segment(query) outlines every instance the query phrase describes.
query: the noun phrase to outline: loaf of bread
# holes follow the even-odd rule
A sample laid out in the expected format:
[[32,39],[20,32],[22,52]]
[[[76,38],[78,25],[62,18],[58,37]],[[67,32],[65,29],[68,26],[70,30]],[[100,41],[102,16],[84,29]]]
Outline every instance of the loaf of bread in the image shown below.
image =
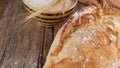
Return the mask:
[[45,63],[43,68],[119,68],[120,66],[120,16],[114,15],[106,15],[102,13],[102,9],[98,8],[94,6],[90,6],[86,7],[77,11],[71,16],[70,17],[66,23],[58,32],[54,40],[49,52]]
[[79,0],[79,2],[84,4],[87,5],[94,5],[103,9],[105,13],[112,14],[120,14],[120,0]]

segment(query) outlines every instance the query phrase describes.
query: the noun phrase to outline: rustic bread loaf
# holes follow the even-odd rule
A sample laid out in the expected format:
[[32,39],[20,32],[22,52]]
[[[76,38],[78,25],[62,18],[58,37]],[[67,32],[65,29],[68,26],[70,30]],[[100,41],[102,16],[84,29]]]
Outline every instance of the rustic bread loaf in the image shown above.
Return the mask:
[[94,6],[88,6],[76,12],[70,17],[66,23],[58,32],[52,45],[46,60],[45,64],[43,68],[119,68],[120,66],[120,17],[116,15],[104,15],[102,12],[102,10]]
[[79,2],[84,4],[87,5],[94,5],[98,7],[103,8],[105,13],[112,14],[120,14],[120,0],[79,0]]

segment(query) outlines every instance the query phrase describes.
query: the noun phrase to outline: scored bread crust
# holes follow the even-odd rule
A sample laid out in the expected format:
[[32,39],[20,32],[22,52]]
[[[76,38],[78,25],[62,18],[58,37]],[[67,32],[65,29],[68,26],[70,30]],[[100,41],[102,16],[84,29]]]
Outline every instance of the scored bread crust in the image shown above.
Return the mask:
[[58,32],[53,42],[49,52],[45,63],[43,67],[44,68],[116,68],[120,67],[120,56],[119,52],[120,48],[120,17],[116,15],[106,15],[102,14],[102,10],[101,9],[94,6],[89,6],[84,8],[83,8],[73,14]]
[[120,12],[120,0],[79,0],[79,2],[85,5],[94,5],[103,9],[104,11],[104,13],[113,14],[120,14],[119,10]]

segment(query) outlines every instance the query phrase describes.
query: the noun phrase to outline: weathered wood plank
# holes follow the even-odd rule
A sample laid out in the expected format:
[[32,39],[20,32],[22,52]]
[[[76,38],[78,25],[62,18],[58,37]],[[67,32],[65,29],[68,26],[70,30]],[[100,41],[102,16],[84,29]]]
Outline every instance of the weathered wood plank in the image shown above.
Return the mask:
[[[0,46],[1,52],[0,50],[1,55],[0,53],[1,58],[0,65],[1,67],[0,68],[37,68],[39,55],[42,51],[42,49],[41,49],[43,45],[42,46],[43,42],[42,40],[44,39],[43,36],[44,34],[42,33],[44,29],[44,28],[39,25],[38,22],[33,21],[35,23],[33,23],[27,27],[26,26],[26,30],[24,27],[24,24],[22,28],[22,26],[11,24],[15,21],[15,17],[11,22],[11,18],[6,20],[3,23],[1,31],[0,42],[1,43]],[[29,22],[25,22],[27,23],[31,23],[32,21]],[[8,22],[9,20],[9,24]],[[26,24],[25,25],[27,26]]]
[[42,56],[42,67],[44,63],[46,59],[46,57],[47,55],[51,45],[54,38],[54,28],[45,28],[45,32],[44,41],[43,51]]
[[[8,1],[10,0],[6,0],[3,2],[7,4],[5,4],[5,9],[0,16],[0,68],[39,68],[37,67],[41,68],[42,66],[42,62],[39,62],[39,60],[41,61],[43,57],[42,58],[43,51],[42,47],[43,48],[45,40],[44,42],[43,42],[45,34],[45,28],[40,26],[39,22],[32,20],[26,22],[24,21],[20,21],[22,20],[26,17],[26,13],[23,7],[21,0],[14,0]],[[51,40],[51,38],[46,39],[49,40]]]

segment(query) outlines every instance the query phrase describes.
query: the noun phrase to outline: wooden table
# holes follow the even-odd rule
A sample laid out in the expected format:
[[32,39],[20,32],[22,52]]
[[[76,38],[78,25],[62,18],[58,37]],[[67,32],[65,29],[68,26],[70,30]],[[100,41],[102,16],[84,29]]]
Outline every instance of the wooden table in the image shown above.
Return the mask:
[[34,20],[24,21],[24,20],[28,15],[28,13],[23,6],[23,4],[21,0],[0,0],[0,68],[42,68],[46,59],[46,56],[52,43],[55,36],[58,30],[61,26],[63,23],[60,25],[56,27],[52,28],[48,28],[42,27],[38,21]]

